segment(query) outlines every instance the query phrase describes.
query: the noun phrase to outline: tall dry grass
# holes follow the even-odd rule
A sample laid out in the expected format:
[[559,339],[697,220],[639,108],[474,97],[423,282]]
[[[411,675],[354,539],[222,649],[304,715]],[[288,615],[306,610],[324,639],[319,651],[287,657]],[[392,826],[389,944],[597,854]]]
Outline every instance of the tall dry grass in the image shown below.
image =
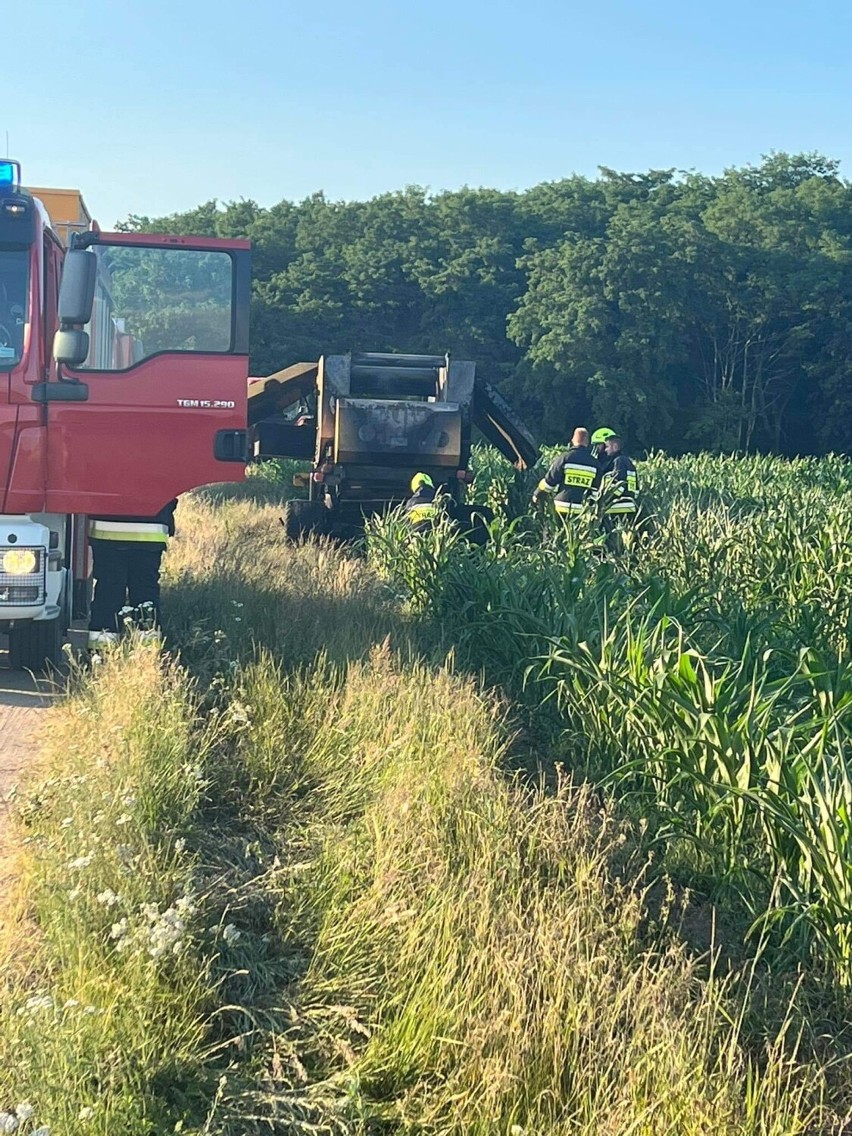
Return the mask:
[[[649,934],[640,863],[629,859],[626,835],[586,789],[562,780],[554,793],[505,778],[507,735],[503,709],[473,681],[425,664],[402,667],[384,650],[317,685],[313,674],[284,681],[270,659],[262,660],[246,673],[241,696],[267,726],[244,734],[237,751],[250,768],[265,767],[271,752],[291,753],[289,794],[296,816],[282,818],[276,846],[289,851],[276,891],[277,917],[292,934],[291,911],[309,912],[312,952],[298,990],[299,1010],[326,1028],[330,1020],[348,1031],[335,1039],[339,1069],[330,1079],[356,1097],[360,1114],[408,1131],[452,1133],[787,1133],[832,1129],[830,1110],[823,1107],[821,1072],[799,1061],[786,1023],[760,1047],[751,1050],[729,985],[697,965],[664,925]],[[274,729],[263,709],[273,689],[299,708],[299,745],[292,751],[292,709]],[[285,1082],[253,1105],[258,1112],[284,1107],[295,1086]]]
[[684,948],[672,905],[646,903],[647,863],[633,837],[589,789],[563,778],[546,790],[510,775],[511,709],[473,679],[430,657],[431,645],[388,587],[362,562],[328,545],[284,546],[269,489],[267,504],[203,493],[184,501],[166,568],[166,616],[179,667],[142,643],[125,646],[82,679],[49,725],[44,782],[22,794],[25,917],[5,937],[0,1025],[0,1111],[29,1101],[36,1121],[56,1131],[143,1134],[380,1133],[778,1134],[843,1132],[833,1081],[798,1033],[801,1016],[795,1011],[755,1023],[761,1007],[745,979],[723,978]]

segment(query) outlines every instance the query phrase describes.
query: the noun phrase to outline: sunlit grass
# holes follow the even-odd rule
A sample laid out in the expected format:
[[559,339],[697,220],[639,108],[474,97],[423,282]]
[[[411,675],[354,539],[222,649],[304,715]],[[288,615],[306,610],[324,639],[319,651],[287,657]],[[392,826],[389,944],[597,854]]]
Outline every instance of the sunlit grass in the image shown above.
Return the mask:
[[[271,481],[234,494],[207,490],[184,500],[165,571],[169,663],[151,644],[129,643],[75,681],[71,699],[51,715],[42,774],[20,796],[23,876],[3,934],[0,1030],[0,1112],[33,1105],[20,1130],[111,1133],[309,1133],[774,1134],[843,1132],[845,1065],[835,993],[847,965],[846,651],[838,627],[846,609],[820,573],[844,579],[845,465],[696,464],[691,486],[678,463],[656,460],[646,474],[655,517],[614,556],[590,516],[574,535],[517,514],[529,496],[522,478],[494,478],[481,457],[477,493],[510,506],[484,553],[446,529],[412,542],[392,518],[371,528],[366,559],[324,542],[287,546],[278,522],[280,489]],[[737,950],[710,931],[704,956],[689,947],[690,881],[707,892],[714,880],[758,924]],[[774,525],[787,543],[801,496],[829,519],[806,522],[801,565],[770,540]],[[522,757],[541,768],[540,779],[511,772],[530,732],[552,747]],[[819,640],[803,642],[812,619]]]

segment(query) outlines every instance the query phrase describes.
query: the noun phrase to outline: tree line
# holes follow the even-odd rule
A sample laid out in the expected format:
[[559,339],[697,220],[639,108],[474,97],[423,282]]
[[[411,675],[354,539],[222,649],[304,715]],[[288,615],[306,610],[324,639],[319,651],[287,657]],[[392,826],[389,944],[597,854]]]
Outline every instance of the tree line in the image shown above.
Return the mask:
[[220,206],[216,201],[165,218],[129,217],[120,228],[253,240],[252,374],[265,374],[324,352],[382,350],[452,354],[477,360],[478,371],[498,386],[549,442],[563,440],[573,424],[608,424],[624,432],[633,450],[770,450],[789,453],[847,451],[852,437],[852,184],[839,176],[838,163],[816,154],[772,154],[756,166],[731,169],[718,176],[670,170],[633,174],[602,168],[597,179],[574,176],[519,192],[467,188],[434,194],[415,186],[360,202],[331,201],[322,193],[264,208],[249,199]]

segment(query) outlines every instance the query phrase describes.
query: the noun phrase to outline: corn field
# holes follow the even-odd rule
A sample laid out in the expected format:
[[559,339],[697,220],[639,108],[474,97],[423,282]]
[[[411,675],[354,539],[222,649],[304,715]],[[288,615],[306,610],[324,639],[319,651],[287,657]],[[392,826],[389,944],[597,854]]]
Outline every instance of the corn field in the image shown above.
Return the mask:
[[14,886],[0,907],[0,1132],[144,1136],[393,1136],[848,1136],[851,1130],[849,721],[846,464],[703,459],[644,462],[643,514],[635,530],[606,538],[594,509],[570,530],[527,507],[538,473],[521,478],[480,452],[475,495],[498,510],[488,547],[474,548],[446,523],[415,538],[393,513],[370,524],[362,550],[322,540],[288,545],[280,537],[281,485],[272,477],[186,496],[164,567],[165,649],[134,636],[71,672],[68,697],[49,712],[38,770],[11,802],[20,839]]
[[487,549],[472,548],[446,524],[418,540],[407,539],[392,516],[374,523],[368,537],[369,557],[381,573],[405,586],[415,609],[446,629],[460,658],[560,730],[568,763],[613,789],[652,829],[665,866],[714,898],[732,895],[749,917],[751,941],[829,968],[843,986],[852,983],[852,522],[852,468],[842,459],[783,461],[775,458],[655,457],[641,465],[642,505],[636,527],[607,543],[593,507],[568,532],[552,515],[533,519],[527,505],[538,474],[510,474],[487,454],[479,454],[475,496],[499,510]]

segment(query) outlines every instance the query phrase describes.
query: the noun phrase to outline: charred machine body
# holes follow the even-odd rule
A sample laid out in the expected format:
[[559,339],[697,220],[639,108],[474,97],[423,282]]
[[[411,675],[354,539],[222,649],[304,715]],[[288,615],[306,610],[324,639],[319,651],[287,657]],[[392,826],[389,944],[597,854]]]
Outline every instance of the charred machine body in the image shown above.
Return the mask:
[[426,473],[463,509],[465,487],[471,481],[470,456],[475,427],[519,470],[535,464],[539,451],[533,438],[502,397],[491,386],[477,378],[474,362],[444,356],[369,353],[324,356],[315,362],[301,363],[249,384],[249,424],[254,460],[281,457],[310,461],[310,470],[296,478],[307,491],[307,499],[288,502],[285,522],[289,535],[296,538],[309,532],[346,533],[370,516],[406,499],[414,472]]

